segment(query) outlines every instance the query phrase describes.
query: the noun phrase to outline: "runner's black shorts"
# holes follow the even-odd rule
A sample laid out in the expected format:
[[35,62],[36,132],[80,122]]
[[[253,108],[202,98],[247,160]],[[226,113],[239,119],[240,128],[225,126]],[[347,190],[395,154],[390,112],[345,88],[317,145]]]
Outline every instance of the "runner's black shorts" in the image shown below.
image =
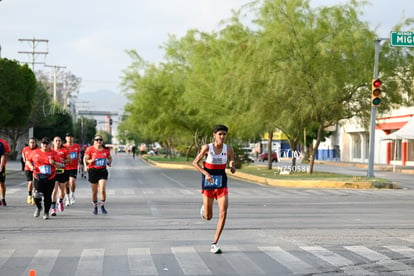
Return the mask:
[[76,179],[77,177],[78,170],[76,169],[72,170],[65,170],[68,174],[69,177],[72,177]]
[[108,178],[108,170],[105,168],[101,169],[89,168],[88,171],[88,181],[91,183],[98,183],[100,179],[101,180],[107,180]]
[[55,177],[55,181],[59,182],[60,183],[64,183],[68,181],[69,181],[69,176],[68,171],[65,170],[63,173],[57,173]]
[[27,170],[23,171],[25,172],[26,181],[33,181],[33,171]]
[[1,171],[0,174],[0,182],[5,182],[6,176],[6,167],[3,167],[2,173]]

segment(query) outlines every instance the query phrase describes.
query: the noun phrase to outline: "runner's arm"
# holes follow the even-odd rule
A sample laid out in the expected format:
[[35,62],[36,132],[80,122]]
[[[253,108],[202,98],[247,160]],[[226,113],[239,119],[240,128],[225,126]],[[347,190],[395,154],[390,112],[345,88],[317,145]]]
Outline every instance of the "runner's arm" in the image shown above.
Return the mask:
[[208,150],[209,150],[207,143],[206,145],[203,145],[199,153],[195,158],[192,163],[195,168],[203,174],[205,175],[206,179],[208,182],[212,182],[212,178],[210,174],[200,166],[199,162],[204,158],[204,156],[208,154]]

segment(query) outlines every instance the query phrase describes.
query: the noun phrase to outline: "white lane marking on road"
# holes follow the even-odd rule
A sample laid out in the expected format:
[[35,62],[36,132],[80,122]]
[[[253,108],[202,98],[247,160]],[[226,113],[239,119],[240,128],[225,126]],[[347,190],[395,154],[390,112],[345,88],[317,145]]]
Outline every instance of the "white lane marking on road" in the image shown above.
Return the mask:
[[173,247],[172,250],[176,259],[179,264],[185,275],[211,275],[211,272],[207,266],[203,261],[199,255],[198,255],[193,247]]
[[[7,194],[13,194],[18,193],[22,191],[22,188],[7,188]],[[27,183],[26,184],[27,186]]]
[[147,203],[146,201],[148,208],[149,208],[152,215],[153,216],[158,217],[160,214],[156,205],[155,206],[151,200],[147,200]]
[[127,253],[128,257],[128,261],[130,273],[132,275],[158,275],[158,273],[153,261],[150,250],[149,248],[128,248],[128,252]]
[[319,271],[314,267],[279,247],[259,247],[259,249],[284,266],[296,274],[302,274],[315,273]]
[[185,185],[173,178],[169,176],[164,173],[159,174],[163,176],[166,178],[175,183],[182,188],[187,188]]
[[14,253],[16,251],[13,249],[0,249],[0,270],[1,268]]
[[84,249],[81,254],[81,255],[75,275],[76,276],[98,276],[103,275],[103,266],[105,249],[103,248],[98,248],[96,249]]
[[61,250],[57,249],[39,249],[36,253],[28,267],[22,275],[23,276],[27,276],[29,272],[31,269],[35,270],[37,275],[50,275],[50,273],[53,268],[58,256]]
[[369,260],[374,262],[378,265],[383,266],[389,269],[393,272],[396,272],[405,275],[414,275],[414,269],[410,266],[406,265],[406,264],[396,260],[393,260],[387,256],[375,251],[363,246],[345,246],[346,249],[351,251]]
[[226,246],[223,256],[230,264],[234,269],[236,271],[241,275],[252,275],[265,274],[265,272],[256,264],[245,254],[243,253],[241,249],[235,246]]
[[344,271],[348,275],[376,275],[376,274],[359,267],[350,260],[337,254],[319,246],[306,246],[302,247],[299,247],[308,252],[309,252],[319,258],[332,265],[337,268],[339,268]]
[[383,246],[386,248],[393,251],[398,253],[404,256],[405,257],[410,258],[414,258],[414,249],[409,247],[403,246]]

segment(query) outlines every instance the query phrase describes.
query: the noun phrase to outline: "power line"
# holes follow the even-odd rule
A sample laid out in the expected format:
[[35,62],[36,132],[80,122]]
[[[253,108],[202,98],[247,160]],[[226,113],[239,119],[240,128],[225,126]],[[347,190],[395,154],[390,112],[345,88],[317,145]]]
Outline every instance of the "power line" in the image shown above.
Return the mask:
[[66,66],[50,65],[46,65],[46,64],[43,66],[48,67],[52,67],[53,69],[53,98],[55,103],[57,100],[57,91],[56,87],[57,83],[56,76],[57,70],[62,68],[62,69],[66,68]]
[[[30,39],[18,39],[19,42],[27,42],[31,43],[31,51],[18,51],[19,54],[27,54],[31,55],[31,62],[24,62],[27,63],[31,63],[32,67],[32,71],[34,72],[35,63],[36,64],[44,64],[44,62],[36,62],[36,58],[40,55],[42,55],[46,56],[48,53],[47,47],[48,45],[48,40],[46,39],[37,39],[34,38]],[[41,43],[45,43],[46,45],[46,51],[37,51],[36,49],[39,45]]]

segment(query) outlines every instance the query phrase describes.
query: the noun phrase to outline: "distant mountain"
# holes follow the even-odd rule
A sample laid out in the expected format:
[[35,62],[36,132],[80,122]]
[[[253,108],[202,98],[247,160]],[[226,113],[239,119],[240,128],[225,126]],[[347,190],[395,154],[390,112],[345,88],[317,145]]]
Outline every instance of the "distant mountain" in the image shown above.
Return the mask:
[[76,106],[78,111],[79,110],[98,111],[102,111],[117,112],[120,116],[123,112],[124,107],[127,102],[126,96],[114,92],[109,90],[98,90],[98,91],[86,93],[79,93]]

